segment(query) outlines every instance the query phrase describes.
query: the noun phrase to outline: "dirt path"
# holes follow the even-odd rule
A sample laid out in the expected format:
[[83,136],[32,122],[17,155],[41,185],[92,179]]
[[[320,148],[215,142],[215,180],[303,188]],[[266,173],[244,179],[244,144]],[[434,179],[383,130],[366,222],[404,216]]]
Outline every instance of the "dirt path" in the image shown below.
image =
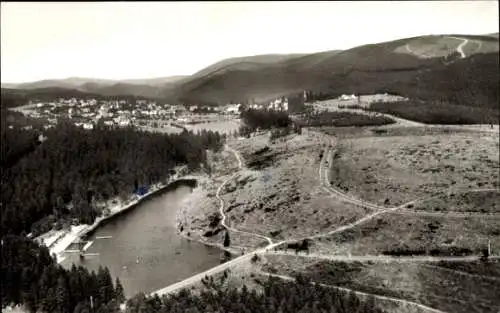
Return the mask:
[[496,277],[481,275],[468,273],[463,271],[455,270],[439,266],[437,266],[429,264],[424,264],[423,266],[431,268],[445,271],[451,273],[460,275],[465,276],[476,278],[491,280],[500,281],[500,277]]
[[[473,255],[469,256],[445,256],[441,257],[427,256],[405,256],[397,257],[382,255],[362,255],[358,256],[344,255],[329,255],[314,253],[297,253],[290,251],[268,251],[263,254],[266,255],[289,255],[297,257],[308,258],[323,260],[345,262],[368,262],[366,261],[388,263],[393,262],[397,263],[412,262],[438,262],[442,261],[451,262],[472,262],[480,260],[480,256]],[[500,259],[500,256],[491,256],[490,259],[495,260]]]
[[224,200],[221,198],[220,193],[227,183],[236,177],[243,169],[243,163],[241,157],[237,151],[233,149],[226,145],[226,149],[234,154],[238,162],[239,171],[235,173],[221,184],[217,190],[216,194],[216,198],[220,201],[219,211],[222,217],[221,224],[226,230],[233,232],[245,234],[261,238],[265,240],[270,244],[274,244],[271,238],[255,233],[248,232],[239,230],[235,228],[228,226],[226,222],[227,217],[224,211]]
[[[372,214],[374,216],[384,213],[407,214],[430,216],[444,216],[467,217],[500,217],[500,213],[463,212],[456,211],[434,212],[426,212],[428,211],[410,209],[406,208],[408,205],[442,196],[443,193],[410,201],[395,207],[389,208],[383,207],[346,194],[342,191],[337,189],[330,184],[329,179],[329,167],[325,167],[326,159],[331,159],[332,153],[331,147],[333,147],[333,139],[329,138],[327,145],[327,148],[323,154],[319,169],[319,178],[322,184],[322,188],[333,196],[337,198],[352,204],[372,209],[378,211]],[[482,189],[474,189],[454,190],[452,191],[458,193],[463,192],[478,192],[499,191],[499,188],[484,188]]]
[[[338,286],[312,282],[311,284],[316,285],[323,287],[335,289],[343,291],[348,293],[352,292],[359,296],[370,296],[375,298],[379,300],[383,300],[400,303],[406,305],[414,306],[424,310],[428,312],[439,313],[446,313],[446,312],[414,302],[397,298],[378,295],[377,294],[367,293],[359,291]],[[295,281],[295,279],[289,276],[282,275],[265,272],[261,271],[259,274],[278,278],[289,281]]]
[[217,190],[216,196],[220,202],[219,211],[222,217],[221,225],[230,231],[248,234],[262,238],[270,243],[265,247],[241,256],[200,273],[190,277],[184,280],[151,293],[151,295],[157,294],[161,296],[162,295],[174,292],[178,290],[189,286],[198,282],[206,276],[210,276],[221,272],[233,266],[247,261],[256,253],[261,253],[272,249],[284,243],[285,241],[275,243],[268,237],[258,234],[241,231],[237,229],[229,227],[226,223],[226,216],[224,212],[224,201],[220,196],[220,192],[226,184],[237,176],[243,168],[243,163],[238,152],[226,145],[225,148],[230,151],[233,152],[238,162],[239,170],[222,183]]
[[[324,237],[347,230],[372,219],[381,214],[393,212],[423,199],[418,199],[396,207],[388,208],[382,207],[347,195],[331,187],[325,187],[325,182],[329,184],[328,180],[323,168],[325,163],[327,153],[333,145],[330,139],[320,164],[318,175],[323,188],[327,191],[345,201],[353,204],[371,208],[377,211],[369,214],[358,220],[325,233],[304,237],[300,239],[288,239],[273,243],[271,238],[258,234],[241,231],[237,229],[229,227],[226,223],[226,216],[224,212],[224,201],[220,198],[220,193],[222,189],[230,180],[235,178],[243,169],[243,163],[239,154],[237,151],[227,146],[225,148],[234,153],[239,165],[239,170],[221,184],[217,191],[216,195],[220,202],[219,210],[222,216],[222,220],[221,224],[230,231],[243,233],[259,237],[266,240],[269,244],[265,247],[252,251],[227,262],[190,277],[184,280],[153,292],[152,295],[156,294],[162,295],[174,292],[198,282],[205,277],[219,273],[233,266],[249,261],[254,254],[261,254],[268,253],[280,245],[304,239],[312,239]],[[400,301],[406,303],[413,303],[404,300],[392,299],[394,301]],[[449,258],[443,258],[440,260],[452,260]],[[385,260],[392,260],[389,256]],[[435,312],[442,312],[431,308]],[[423,305],[415,304],[424,307]],[[459,258],[463,261],[465,259]]]
[[462,40],[463,42],[457,47],[456,51],[459,53],[460,53],[462,59],[466,58],[466,56],[463,50],[463,47],[467,44],[469,40],[465,38],[453,37],[450,36],[449,38],[457,39],[458,40]]
[[[265,253],[274,249],[274,248],[286,243],[295,241],[297,239],[289,239],[274,243],[268,237],[252,233],[247,233],[267,240],[270,244],[265,247],[248,253],[222,264],[203,272],[188,278],[180,282],[171,285],[152,293],[152,295],[156,294],[161,295],[170,293],[189,286],[199,281],[206,276],[217,274],[237,264],[240,264],[247,261],[255,254]],[[400,207],[386,209],[382,207],[382,210],[373,214],[368,215],[355,222],[345,225],[326,233],[306,237],[303,239],[312,239],[326,236],[352,228],[373,218],[378,215],[392,209],[396,209]],[[243,232],[233,228],[229,228],[225,222],[226,216],[224,213],[224,202],[220,197],[220,192],[224,186],[240,172],[240,170],[223,182],[217,191],[217,197],[221,203],[219,210],[222,216],[222,225],[231,231]],[[241,169],[242,165],[241,158],[235,150],[228,147],[227,148],[234,151]]]
[[423,53],[418,53],[410,48],[409,44],[407,43],[405,46],[406,50],[411,54],[413,54],[422,58],[429,59],[427,58],[431,58],[431,56],[429,56]]
[[397,211],[391,212],[392,214],[411,215],[427,216],[434,217],[444,217],[448,216],[453,217],[485,217],[500,218],[500,213],[492,213],[470,212],[448,211],[438,212],[426,211],[422,210],[406,209],[402,209]]

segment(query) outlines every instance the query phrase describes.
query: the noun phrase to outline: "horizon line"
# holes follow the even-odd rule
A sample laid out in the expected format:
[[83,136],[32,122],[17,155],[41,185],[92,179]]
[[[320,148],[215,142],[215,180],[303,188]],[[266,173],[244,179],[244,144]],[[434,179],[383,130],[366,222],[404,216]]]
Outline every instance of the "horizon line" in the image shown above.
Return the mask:
[[332,49],[313,52],[301,52],[279,53],[271,53],[257,54],[234,56],[216,61],[190,74],[179,74],[160,76],[147,77],[117,78],[90,77],[88,76],[70,76],[55,78],[44,78],[33,80],[12,82],[0,80],[0,84],[9,84],[16,85],[34,83],[44,81],[56,80],[81,79],[108,80],[117,83],[129,80],[148,80],[181,76],[185,77],[189,77],[210,66],[223,61],[231,59],[249,57],[269,55],[305,55],[321,53],[332,51],[345,51],[367,45],[380,44],[395,41],[420,37],[431,36],[449,36],[453,35],[486,36],[499,35],[498,29],[497,31],[485,33],[477,33],[457,34],[453,33],[447,34],[425,34],[414,36],[397,38],[385,41],[371,43],[367,43],[344,49]]

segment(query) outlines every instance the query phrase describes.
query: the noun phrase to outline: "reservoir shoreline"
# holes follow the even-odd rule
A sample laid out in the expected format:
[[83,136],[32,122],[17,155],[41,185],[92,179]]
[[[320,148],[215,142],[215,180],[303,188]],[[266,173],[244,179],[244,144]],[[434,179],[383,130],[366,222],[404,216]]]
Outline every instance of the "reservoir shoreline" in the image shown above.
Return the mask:
[[178,178],[167,184],[147,193],[138,199],[133,201],[122,208],[111,214],[100,219],[95,221],[94,224],[83,230],[82,230],[77,239],[84,239],[92,235],[98,228],[103,226],[107,223],[111,221],[115,218],[128,212],[140,205],[157,197],[182,185],[186,185],[192,188],[196,187],[197,179],[193,177],[186,176],[186,178],[182,177]]

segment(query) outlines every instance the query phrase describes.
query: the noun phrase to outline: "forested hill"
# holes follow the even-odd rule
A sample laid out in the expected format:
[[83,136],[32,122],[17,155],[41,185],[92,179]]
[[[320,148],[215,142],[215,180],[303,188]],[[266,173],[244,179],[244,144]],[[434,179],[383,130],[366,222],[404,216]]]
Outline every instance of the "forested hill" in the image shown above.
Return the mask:
[[42,132],[47,140],[39,141],[40,130],[23,130],[17,127],[11,129],[2,124],[1,159],[2,170],[1,177],[1,297],[2,307],[12,304],[22,304],[31,312],[69,313],[74,312],[90,312],[90,297],[93,298],[94,312],[119,312],[118,305],[124,301],[123,288],[118,278],[114,283],[107,268],[101,268],[96,274],[81,267],[64,270],[49,254],[48,249],[25,237],[25,233],[32,232],[34,237],[54,227],[61,227],[73,222],[90,223],[101,213],[96,203],[117,196],[128,197],[140,187],[167,180],[176,165],[186,165],[191,169],[201,168],[206,160],[206,149],[218,150],[223,146],[225,138],[214,132],[203,132],[196,134],[189,132],[169,135],[140,132],[132,128],[114,129],[99,125],[95,130],[87,131],[64,122],[53,128]]
[[[44,134],[48,139],[34,148],[33,141],[34,133],[16,129],[2,129],[2,164],[5,165],[5,157],[18,154],[20,158],[9,167],[4,168],[1,181],[1,234],[16,234],[32,232],[36,235],[51,228],[56,221],[68,223],[74,219],[81,223],[91,223],[100,213],[95,203],[118,196],[129,197],[137,188],[166,180],[172,173],[172,169],[178,165],[186,165],[191,169],[199,168],[205,163],[206,149],[220,149],[224,142],[224,137],[215,132],[203,132],[198,135],[190,132],[166,135],[138,131],[132,128],[120,129],[111,129],[100,125],[95,130],[87,131],[67,123],[63,123],[54,128],[47,130]],[[28,148],[28,153],[20,153]]]

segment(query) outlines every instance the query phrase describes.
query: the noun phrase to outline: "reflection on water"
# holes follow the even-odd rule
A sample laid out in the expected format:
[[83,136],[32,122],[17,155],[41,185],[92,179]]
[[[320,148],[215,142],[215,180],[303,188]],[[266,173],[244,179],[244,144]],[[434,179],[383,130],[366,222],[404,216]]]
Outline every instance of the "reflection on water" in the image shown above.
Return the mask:
[[95,232],[88,240],[93,241],[86,253],[95,253],[99,255],[89,255],[80,261],[78,254],[68,254],[68,258],[63,262],[63,266],[70,267],[73,262],[77,265],[82,265],[91,270],[97,271],[100,265],[108,266],[113,277],[119,277],[124,287],[126,296],[130,296],[141,291],[148,293],[164,287],[219,264],[221,250],[184,239],[176,234],[175,221],[176,212],[182,199],[190,193],[191,188],[182,186],[146,201],[130,211],[111,220]]

